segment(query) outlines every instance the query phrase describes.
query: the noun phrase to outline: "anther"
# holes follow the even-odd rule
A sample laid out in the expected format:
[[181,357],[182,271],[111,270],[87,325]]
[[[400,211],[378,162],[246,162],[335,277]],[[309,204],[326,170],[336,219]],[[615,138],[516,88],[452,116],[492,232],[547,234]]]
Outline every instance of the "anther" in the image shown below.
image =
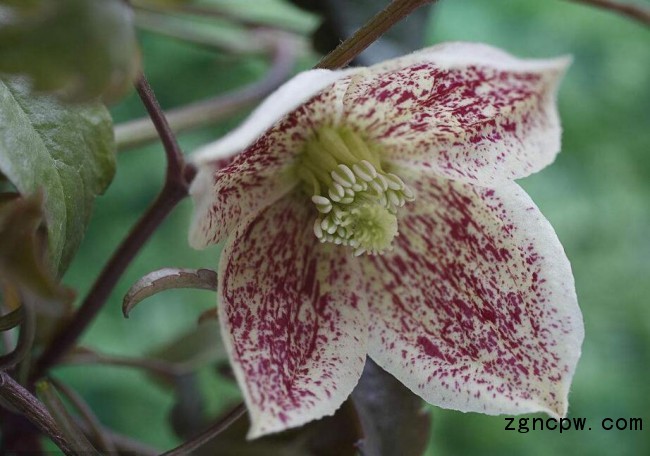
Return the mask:
[[384,176],[387,182],[388,188],[392,189],[393,190],[402,190],[405,186],[404,182],[397,176],[395,174],[389,173]]
[[314,233],[317,238],[322,240],[323,236],[323,230],[322,232],[321,224],[319,219],[316,219],[314,223],[313,229]]
[[415,199],[415,195],[411,188],[407,186],[406,186],[402,189],[402,193],[406,201],[412,201]]
[[353,170],[358,177],[367,182],[371,181],[377,177],[377,172],[373,165],[366,160],[363,160],[353,165]]
[[386,194],[388,195],[388,199],[391,204],[398,207],[400,206],[400,201],[398,195],[393,191],[387,191]]
[[333,206],[332,205],[330,200],[322,196],[318,195],[313,195],[312,197],[312,201],[315,205],[316,206],[318,211],[324,214],[326,214],[331,211]]
[[379,183],[381,186],[383,191],[386,191],[388,188],[388,183],[386,179],[383,174],[378,174],[375,179],[374,182],[379,182]]
[[346,188],[352,187],[352,186],[356,181],[353,174],[351,180],[346,173],[341,170],[341,166],[345,165],[339,165],[336,169],[332,170],[330,174],[333,180],[341,185]]

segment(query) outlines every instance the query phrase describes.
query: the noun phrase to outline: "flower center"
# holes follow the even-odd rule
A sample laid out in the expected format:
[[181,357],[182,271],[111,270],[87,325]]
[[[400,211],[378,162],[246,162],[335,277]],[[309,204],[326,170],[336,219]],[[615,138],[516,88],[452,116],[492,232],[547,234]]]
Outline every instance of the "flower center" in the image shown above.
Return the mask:
[[320,241],[353,247],[355,255],[382,253],[391,247],[392,241],[398,234],[396,213],[399,207],[414,200],[414,193],[398,176],[383,170],[380,161],[379,150],[365,141],[356,133],[348,129],[322,127],[306,145],[297,165],[296,171],[306,190],[313,195],[311,199],[319,214],[314,223],[314,233]]

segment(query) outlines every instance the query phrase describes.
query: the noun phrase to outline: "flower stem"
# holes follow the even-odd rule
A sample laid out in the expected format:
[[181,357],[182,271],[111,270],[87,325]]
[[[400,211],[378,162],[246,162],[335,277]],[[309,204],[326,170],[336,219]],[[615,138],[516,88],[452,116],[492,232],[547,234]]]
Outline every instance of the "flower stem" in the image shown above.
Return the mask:
[[61,430],[54,420],[49,412],[41,402],[24,388],[12,379],[7,373],[0,371],[0,397],[12,406],[23,415],[42,432],[46,435],[61,449],[64,454],[69,455],[75,454],[74,449],[64,436]]
[[180,188],[176,189],[186,193],[188,186],[187,182],[184,178],[184,172],[185,162],[183,154],[178,144],[174,133],[171,129],[161,108],[148,82],[143,73],[136,83],[136,89],[157,131],[163,145],[167,160],[167,172],[165,186],[166,188],[171,181]]
[[136,83],[136,88],[160,136],[167,159],[167,171],[164,186],[155,200],[128,234],[108,261],[79,308],[69,323],[62,328],[44,351],[35,366],[31,379],[36,380],[44,375],[76,342],[104,305],[117,282],[136,255],[175,206],[187,195],[189,178],[193,172],[185,163],[182,152],[149,85],[143,75]]
[[314,68],[336,69],[344,67],[359,54],[379,38],[394,25],[420,7],[433,2],[437,0],[393,0],[386,8],[377,14],[351,37],[343,42],[336,48],[322,59]]

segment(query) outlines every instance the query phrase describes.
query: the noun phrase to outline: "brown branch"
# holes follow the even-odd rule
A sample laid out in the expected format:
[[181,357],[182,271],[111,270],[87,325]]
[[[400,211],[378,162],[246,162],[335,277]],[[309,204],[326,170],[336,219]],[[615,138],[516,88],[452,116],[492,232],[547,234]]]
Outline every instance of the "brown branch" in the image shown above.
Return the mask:
[[[290,76],[298,55],[298,43],[286,35],[275,34],[269,37],[272,44],[272,60],[270,68],[262,80],[238,90],[167,111],[166,114],[170,127],[177,133],[212,124],[222,120],[233,114],[249,107],[272,92]],[[115,125],[115,132],[116,142],[120,151],[143,145],[157,138],[156,130],[150,118],[146,117]]]
[[343,42],[336,48],[322,59],[314,68],[336,69],[344,67],[364,50],[378,39],[395,24],[418,8],[437,0],[393,0],[386,8],[378,13],[363,26],[351,37]]
[[69,366],[90,364],[107,365],[135,368],[144,370],[150,374],[155,374],[163,377],[167,379],[172,379],[187,373],[187,370],[176,364],[162,360],[146,358],[136,358],[107,355],[88,350],[90,351],[69,354],[61,360],[61,364]]
[[224,417],[220,419],[204,431],[196,436],[177,447],[162,454],[161,456],[180,456],[189,454],[198,448],[204,445],[224,431],[245,413],[246,409],[245,405],[242,402]]
[[8,403],[24,416],[42,432],[46,435],[67,455],[72,455],[76,454],[72,446],[67,440],[49,412],[41,402],[24,388],[16,382],[6,373],[0,370],[0,397]]
[[645,7],[638,5],[624,3],[608,0],[568,0],[576,3],[580,3],[616,12],[620,14],[636,20],[646,25],[650,25],[650,8]]
[[163,145],[167,160],[167,173],[165,187],[171,181],[180,187],[174,190],[184,193],[187,191],[187,183],[183,177],[185,162],[183,154],[178,144],[174,133],[168,123],[164,113],[159,104],[144,74],[142,74],[140,78],[136,83],[136,89],[154,125]]
[[57,379],[51,377],[49,381],[69,402],[77,411],[87,425],[87,430],[82,429],[83,432],[96,443],[105,454],[111,454],[116,453],[116,449],[113,443],[103,431],[100,421],[94,413],[91,408],[77,392]]
[[136,88],[152,120],[161,139],[167,159],[167,169],[165,183],[156,199],[139,220],[110,258],[81,305],[69,323],[62,328],[46,348],[36,364],[31,379],[35,380],[43,376],[49,368],[56,364],[61,358],[76,342],[104,305],[121,276],[134,258],[175,206],[187,195],[188,183],[191,179],[192,170],[186,166],[182,152],[148,83],[143,74],[136,84]]

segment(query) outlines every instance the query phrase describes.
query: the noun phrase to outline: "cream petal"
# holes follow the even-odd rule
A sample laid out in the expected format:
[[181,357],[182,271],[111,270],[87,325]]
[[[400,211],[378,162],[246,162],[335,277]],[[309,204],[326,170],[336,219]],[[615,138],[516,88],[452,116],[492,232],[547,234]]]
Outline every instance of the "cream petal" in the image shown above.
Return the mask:
[[439,178],[421,176],[414,186],[418,197],[399,220],[400,235],[396,238],[394,251],[380,256],[367,257],[363,265],[368,287],[371,319],[369,354],[377,363],[430,403],[447,408],[491,414],[544,411],[555,417],[566,415],[568,391],[580,354],[584,331],[569,263],[553,229],[524,191],[514,183],[505,184],[497,189],[490,189]]
[[366,301],[358,293],[359,274],[353,256],[343,249],[319,243],[312,232],[314,212],[308,205],[304,193],[293,192],[263,211],[247,223],[241,225],[227,243],[221,258],[219,276],[219,317],[225,342],[236,377],[243,392],[252,422],[249,439],[295,427],[335,412],[349,395],[361,376],[366,356],[368,318]]

